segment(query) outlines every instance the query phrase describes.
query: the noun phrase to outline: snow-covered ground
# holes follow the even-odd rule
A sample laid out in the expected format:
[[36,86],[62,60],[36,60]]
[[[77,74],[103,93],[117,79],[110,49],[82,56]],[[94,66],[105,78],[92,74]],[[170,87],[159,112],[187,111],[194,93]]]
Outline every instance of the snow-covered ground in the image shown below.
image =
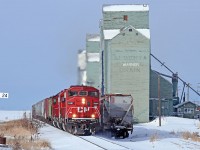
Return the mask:
[[8,121],[13,120],[20,119],[24,117],[26,114],[26,117],[30,117],[30,111],[1,111],[0,109],[0,122],[4,121]]
[[[195,150],[200,149],[200,142],[194,142],[190,139],[186,140],[182,137],[182,133],[187,131],[191,132],[197,132],[200,136],[200,124],[199,120],[190,119],[173,117],[163,117],[161,121],[162,124],[160,128],[159,123],[157,119],[149,123],[140,124],[134,125],[134,129],[133,134],[128,137],[130,138],[124,139],[118,139],[110,138],[104,135],[103,138],[110,141],[126,147],[127,148],[119,148],[120,150],[128,148],[135,150],[166,150],[173,149]],[[84,141],[77,137],[48,125],[41,129],[41,133],[40,137],[43,138],[48,139],[56,150],[64,150],[68,149],[79,150],[79,149],[86,150],[92,150],[103,149]],[[108,148],[107,143],[101,141],[100,146]],[[112,146],[107,149],[111,150],[117,150],[117,148]],[[97,135],[94,135],[102,138],[102,135]]]
[[[182,132],[186,132],[186,131],[198,133],[200,135],[200,120],[182,118],[172,117],[163,117],[161,121],[163,122],[160,128],[159,126],[158,119],[155,120],[149,123],[146,123],[134,125],[134,129],[133,134],[130,135],[129,138],[123,139],[117,139],[111,138],[105,135],[98,134],[93,137],[82,136],[81,138],[68,133],[53,127],[49,125],[46,125],[40,129],[40,137],[49,141],[54,149],[57,150],[101,150],[104,148],[110,150],[123,150],[127,149],[138,150],[180,150],[184,149],[185,150],[196,150],[200,149],[200,142],[195,142],[190,139],[186,141],[182,136]],[[0,111],[0,121],[7,120],[16,119],[20,118],[20,117],[20,113],[11,111],[7,112]],[[89,140],[96,144],[95,146],[87,141]],[[23,116],[23,113],[21,113],[21,116]]]

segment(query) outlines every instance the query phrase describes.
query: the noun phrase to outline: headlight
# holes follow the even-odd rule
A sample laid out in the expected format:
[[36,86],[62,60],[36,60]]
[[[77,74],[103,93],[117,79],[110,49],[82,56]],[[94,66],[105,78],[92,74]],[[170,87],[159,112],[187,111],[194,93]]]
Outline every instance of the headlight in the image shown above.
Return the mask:
[[82,98],[82,104],[85,104],[86,102],[85,98]]
[[95,115],[93,114],[90,116],[93,118],[95,118]]
[[72,117],[75,118],[76,118],[76,114],[73,114]]

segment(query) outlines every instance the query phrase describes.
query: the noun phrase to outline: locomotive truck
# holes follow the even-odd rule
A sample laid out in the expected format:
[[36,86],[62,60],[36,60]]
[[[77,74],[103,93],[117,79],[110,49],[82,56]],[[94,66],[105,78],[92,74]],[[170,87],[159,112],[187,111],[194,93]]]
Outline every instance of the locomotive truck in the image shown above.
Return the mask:
[[128,137],[128,130],[132,133],[133,127],[133,100],[131,95],[114,94],[106,95],[100,98],[99,90],[93,87],[89,86],[77,85],[61,91],[55,95],[38,102],[32,106],[32,117],[34,118],[50,124],[65,131],[78,135],[91,135],[91,134],[101,130],[106,131],[111,131],[112,135],[116,137],[124,137],[122,138]]

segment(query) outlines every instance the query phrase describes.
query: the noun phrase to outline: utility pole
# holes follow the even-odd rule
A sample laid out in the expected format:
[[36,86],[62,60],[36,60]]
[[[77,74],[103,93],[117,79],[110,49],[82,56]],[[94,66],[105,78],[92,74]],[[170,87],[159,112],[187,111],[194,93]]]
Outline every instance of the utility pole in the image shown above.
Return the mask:
[[200,92],[199,88],[200,90],[200,83],[197,83],[197,90],[198,94]]
[[159,122],[159,126],[161,126],[161,104],[160,91],[160,74],[158,74],[158,108]]
[[187,92],[187,101],[189,101],[189,91],[190,83],[188,83],[187,86],[188,87]]

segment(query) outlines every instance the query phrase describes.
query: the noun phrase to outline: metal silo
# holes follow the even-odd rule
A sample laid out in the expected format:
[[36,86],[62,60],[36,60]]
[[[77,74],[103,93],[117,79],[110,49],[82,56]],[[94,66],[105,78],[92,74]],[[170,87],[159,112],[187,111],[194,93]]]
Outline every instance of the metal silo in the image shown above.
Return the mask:
[[100,61],[100,53],[99,55],[100,49],[100,38],[99,34],[88,34],[86,38],[86,56],[87,60],[86,73],[87,71],[86,77],[87,75],[86,85],[89,85],[94,87],[98,89],[99,89],[100,83],[100,67],[99,69]]
[[126,94],[131,94],[134,100],[134,113],[135,121],[140,122],[149,122],[149,101],[150,67],[150,34],[148,20],[149,22],[149,12],[148,5],[110,5],[103,7],[103,17],[101,29],[103,40],[101,44],[101,48],[104,53],[103,57],[104,61],[103,65],[104,87],[105,94],[119,93]]

